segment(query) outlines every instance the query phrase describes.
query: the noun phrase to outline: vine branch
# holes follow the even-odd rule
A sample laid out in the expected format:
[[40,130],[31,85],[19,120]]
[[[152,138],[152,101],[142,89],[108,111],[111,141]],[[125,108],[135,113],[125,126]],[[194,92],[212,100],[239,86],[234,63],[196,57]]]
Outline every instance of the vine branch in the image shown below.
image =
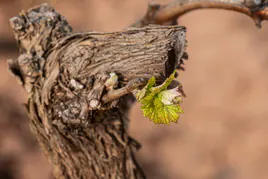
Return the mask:
[[147,12],[145,16],[131,26],[139,27],[150,24],[172,24],[181,16],[191,11],[199,9],[222,9],[234,11],[242,13],[252,18],[254,21],[257,27],[261,28],[261,20],[268,20],[268,0],[263,1],[259,0],[177,0],[167,5],[149,4]]

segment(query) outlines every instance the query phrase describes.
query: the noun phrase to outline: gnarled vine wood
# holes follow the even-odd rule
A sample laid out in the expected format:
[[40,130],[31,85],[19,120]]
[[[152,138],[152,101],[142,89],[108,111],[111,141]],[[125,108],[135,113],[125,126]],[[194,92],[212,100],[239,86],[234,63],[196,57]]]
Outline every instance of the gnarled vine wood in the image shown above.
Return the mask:
[[[54,169],[54,177],[59,178],[83,179],[114,178],[145,178],[144,174],[135,159],[134,152],[140,145],[129,136],[127,131],[128,121],[128,110],[133,101],[132,91],[145,85],[148,79],[154,75],[160,83],[168,76],[181,64],[185,46],[185,28],[178,26],[149,26],[141,28],[131,28],[121,32],[105,33],[94,32],[74,33],[66,20],[51,7],[46,4],[43,4],[19,15],[10,20],[20,51],[20,55],[17,59],[8,61],[11,72],[17,77],[29,95],[27,106],[30,119],[30,126]],[[111,89],[105,86],[111,72],[118,75],[118,82]]]

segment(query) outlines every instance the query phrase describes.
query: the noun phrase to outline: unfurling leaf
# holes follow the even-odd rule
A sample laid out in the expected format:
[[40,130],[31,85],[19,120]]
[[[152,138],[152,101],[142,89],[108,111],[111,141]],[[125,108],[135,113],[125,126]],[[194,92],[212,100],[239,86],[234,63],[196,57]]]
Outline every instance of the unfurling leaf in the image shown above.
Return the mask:
[[180,106],[181,100],[181,94],[179,91],[178,87],[177,87],[173,89],[167,89],[167,88],[173,80],[174,79],[175,71],[170,75],[170,77],[165,80],[163,84],[159,86],[155,86],[156,81],[154,76],[148,82],[146,86],[136,94],[136,97],[138,101],[142,104],[141,108],[145,117],[147,117],[155,123],[158,124],[169,124],[172,122],[177,122],[179,118],[181,113],[183,113],[183,111]]
[[106,88],[111,90],[114,89],[115,85],[116,86],[118,82],[118,75],[117,75],[113,72],[109,74],[110,76],[110,77],[105,83]]

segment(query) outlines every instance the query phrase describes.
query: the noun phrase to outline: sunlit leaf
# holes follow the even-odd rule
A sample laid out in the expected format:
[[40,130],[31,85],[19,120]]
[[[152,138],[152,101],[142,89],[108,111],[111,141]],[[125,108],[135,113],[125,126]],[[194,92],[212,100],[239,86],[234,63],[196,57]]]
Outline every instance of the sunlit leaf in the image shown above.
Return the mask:
[[171,89],[167,89],[170,84],[173,80],[174,79],[175,71],[170,75],[170,77],[165,80],[163,84],[159,86],[155,86],[156,81],[154,76],[148,82],[146,86],[136,94],[136,97],[138,101],[142,104],[141,108],[145,117],[147,117],[155,123],[158,124],[169,124],[172,122],[177,122],[179,118],[181,113],[183,113],[183,111],[180,106],[181,100],[181,94],[178,90],[178,88]]

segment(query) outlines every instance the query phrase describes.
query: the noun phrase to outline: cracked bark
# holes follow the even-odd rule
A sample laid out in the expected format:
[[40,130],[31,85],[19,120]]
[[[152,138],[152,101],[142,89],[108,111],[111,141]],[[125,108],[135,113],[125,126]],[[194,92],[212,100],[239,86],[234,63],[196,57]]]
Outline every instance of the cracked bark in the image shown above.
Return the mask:
[[[30,121],[30,127],[54,169],[54,175],[57,179],[62,178],[82,179],[116,178],[145,178],[144,174],[135,159],[134,152],[141,146],[128,135],[128,111],[133,101],[132,91],[145,85],[148,78],[155,76],[160,84],[182,61],[184,55],[185,39],[185,28],[178,26],[149,26],[141,28],[131,28],[121,32],[107,33],[90,32],[84,33],[73,33],[66,20],[50,6],[44,4],[12,18],[10,22],[12,28],[20,50],[20,56],[14,60],[8,60],[10,70],[23,86],[29,96],[27,105]],[[119,78],[117,84],[111,88],[104,86],[111,72],[116,73]]]

